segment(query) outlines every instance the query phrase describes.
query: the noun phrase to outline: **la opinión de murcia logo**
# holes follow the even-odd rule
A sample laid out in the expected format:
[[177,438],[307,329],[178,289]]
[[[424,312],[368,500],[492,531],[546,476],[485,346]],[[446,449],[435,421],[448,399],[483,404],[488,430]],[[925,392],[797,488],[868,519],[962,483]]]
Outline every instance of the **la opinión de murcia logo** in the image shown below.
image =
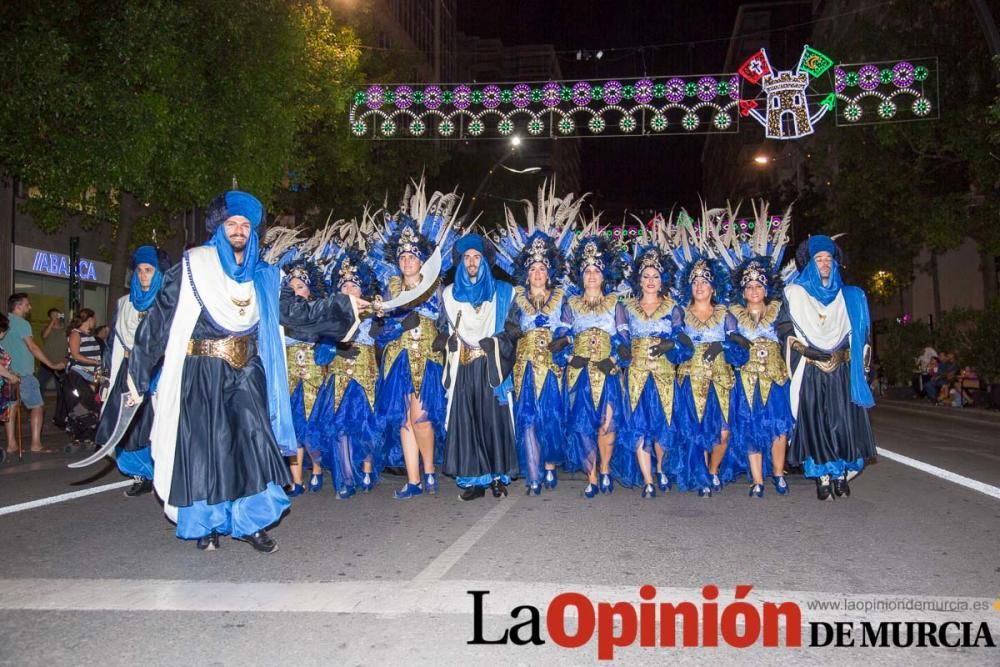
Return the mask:
[[[719,604],[719,587],[710,584],[702,587],[702,601],[656,602],[656,588],[646,584],[639,589],[640,602],[595,602],[582,593],[565,591],[552,598],[545,610],[545,629],[549,640],[562,648],[579,649],[596,638],[598,660],[613,660],[615,649],[637,645],[648,648],[713,648],[723,645],[735,648],[747,648],[756,645],[769,648],[802,647],[803,620],[800,606],[794,602],[763,602],[758,606],[746,600],[753,588],[749,585],[736,585],[732,601]],[[809,622],[809,647],[996,647],[987,624],[961,621],[942,623],[899,621],[873,623],[863,622]],[[510,611],[511,618],[518,621],[497,636],[485,637],[483,624],[485,599],[490,590],[469,590],[473,605],[473,637],[467,645],[543,645],[541,610],[533,605],[518,605]],[[575,629],[566,621],[576,618]]]

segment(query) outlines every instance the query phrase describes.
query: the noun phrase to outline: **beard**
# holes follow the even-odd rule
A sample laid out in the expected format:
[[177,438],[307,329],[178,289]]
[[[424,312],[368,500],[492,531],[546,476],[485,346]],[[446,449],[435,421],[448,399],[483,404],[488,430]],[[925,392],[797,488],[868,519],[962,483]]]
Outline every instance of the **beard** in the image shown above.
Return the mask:
[[234,251],[240,251],[244,250],[247,245],[248,240],[246,237],[238,236],[233,237],[228,237],[229,242]]

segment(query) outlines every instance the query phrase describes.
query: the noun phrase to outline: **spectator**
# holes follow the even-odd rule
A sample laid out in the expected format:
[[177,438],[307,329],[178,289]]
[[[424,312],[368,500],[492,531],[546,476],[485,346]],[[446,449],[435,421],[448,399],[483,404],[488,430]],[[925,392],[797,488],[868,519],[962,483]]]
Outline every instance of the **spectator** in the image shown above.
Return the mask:
[[938,357],[934,357],[931,364],[928,368],[932,376],[925,385],[926,396],[934,401],[939,403],[948,401],[948,386],[958,375],[958,369],[953,353],[940,352]]
[[65,382],[67,406],[71,424],[74,424],[74,437],[78,444],[83,441],[92,439],[92,426],[96,426],[96,420],[99,409],[96,388],[97,378],[95,374],[102,363],[100,346],[94,334],[96,321],[94,311],[88,308],[82,308],[74,317],[70,324],[70,331],[67,337],[69,352],[69,371]]
[[[27,319],[31,310],[31,304],[28,295],[24,293],[15,293],[8,298],[8,308],[9,328],[4,340],[6,350],[11,357],[10,370],[20,377],[20,402],[29,410],[31,429],[31,452],[42,452],[41,432],[44,415],[44,403],[37,379],[34,374],[34,359],[55,370],[65,369],[65,363],[51,361],[42,349],[34,341],[30,324]],[[8,443],[14,443],[14,419],[9,419],[6,424],[7,439]]]
[[915,360],[915,365],[916,373],[913,382],[913,388],[917,397],[923,396],[925,392],[925,385],[931,378],[930,367],[932,362],[937,360],[938,354],[932,347],[927,346]]
[[99,325],[94,331],[94,336],[99,344],[101,357],[103,358],[107,348],[107,342],[110,335],[110,327],[107,325]]
[[[42,348],[48,358],[57,361],[65,360],[67,353],[67,344],[65,320],[64,314],[58,308],[50,308],[47,313],[49,320],[42,334]],[[50,380],[54,383],[57,397],[55,413],[53,417],[53,423],[60,428],[65,427],[66,413],[66,408],[62,390],[63,376],[62,371],[57,371],[44,364],[40,364],[37,373],[40,390],[43,394],[47,391]]]
[[[14,401],[14,388],[20,381],[20,377],[9,370],[11,358],[9,354],[3,349],[2,344],[9,327],[9,321],[6,315],[0,313],[0,422],[7,423],[12,416],[11,407]],[[8,433],[7,449],[12,453],[16,453],[16,444],[10,437],[11,433]],[[6,457],[6,450],[0,448],[0,465]]]

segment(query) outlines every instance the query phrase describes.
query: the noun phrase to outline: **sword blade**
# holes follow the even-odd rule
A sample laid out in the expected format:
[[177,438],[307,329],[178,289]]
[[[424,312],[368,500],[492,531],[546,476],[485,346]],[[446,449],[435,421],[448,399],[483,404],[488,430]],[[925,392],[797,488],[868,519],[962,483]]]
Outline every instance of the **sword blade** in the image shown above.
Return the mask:
[[129,406],[130,392],[124,392],[121,396],[116,424],[113,432],[106,443],[85,459],[68,464],[68,468],[82,468],[94,464],[112,453],[127,432],[130,425],[142,404],[141,400]]

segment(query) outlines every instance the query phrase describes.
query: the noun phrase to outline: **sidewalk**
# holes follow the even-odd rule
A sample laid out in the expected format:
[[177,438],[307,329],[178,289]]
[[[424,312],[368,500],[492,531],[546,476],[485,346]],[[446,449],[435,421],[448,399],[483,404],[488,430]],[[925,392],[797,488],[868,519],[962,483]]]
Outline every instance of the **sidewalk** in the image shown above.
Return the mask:
[[947,406],[935,405],[929,401],[913,399],[909,400],[890,399],[883,397],[876,397],[876,407],[883,407],[903,411],[917,413],[928,416],[965,421],[985,425],[1000,424],[1000,411],[977,408],[955,408]]
[[[23,448],[23,457],[19,462],[16,442],[13,452],[7,451],[6,460],[2,463],[5,468],[14,465],[36,463],[43,461],[51,460],[52,455],[64,455],[66,446],[72,443],[74,437],[69,433],[53,424],[52,419],[55,412],[56,397],[51,391],[46,393],[45,398],[44,418],[41,435],[43,452],[30,452],[31,441],[30,418],[28,412],[22,408],[20,412],[21,422],[21,444]],[[0,448],[6,448],[7,444],[5,435],[0,432]]]

